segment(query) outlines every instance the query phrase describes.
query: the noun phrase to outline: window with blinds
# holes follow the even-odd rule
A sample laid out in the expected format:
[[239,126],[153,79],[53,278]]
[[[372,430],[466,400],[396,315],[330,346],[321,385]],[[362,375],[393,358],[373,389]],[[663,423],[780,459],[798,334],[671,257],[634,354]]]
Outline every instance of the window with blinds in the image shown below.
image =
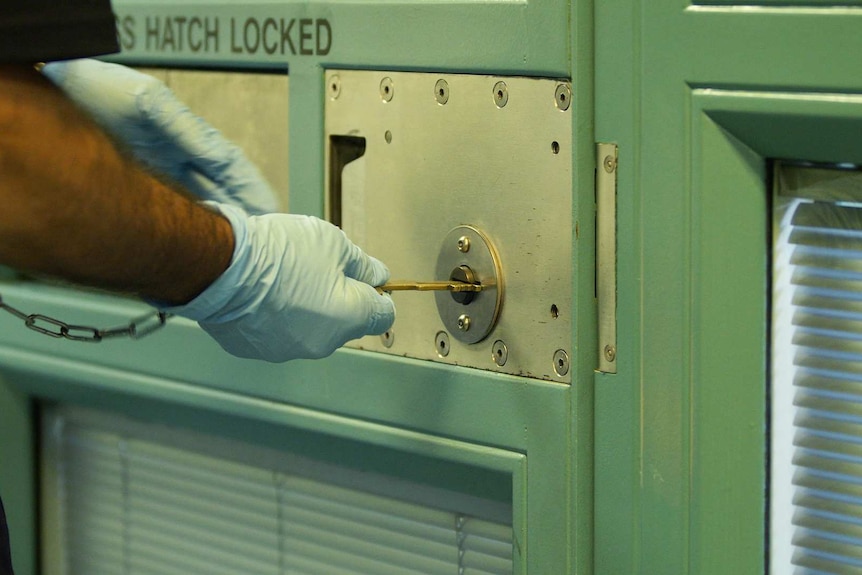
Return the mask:
[[781,166],[777,169],[773,258],[772,335],[770,541],[771,574],[862,574],[862,173],[848,166],[843,169],[817,169],[809,167]]
[[[303,459],[285,453],[175,429],[169,430],[108,415],[69,409],[49,410],[43,435],[43,518],[46,525],[45,572],[68,575],[293,574],[314,575],[507,574],[513,572],[511,507],[424,486]],[[410,493],[416,497],[392,497],[391,493]]]

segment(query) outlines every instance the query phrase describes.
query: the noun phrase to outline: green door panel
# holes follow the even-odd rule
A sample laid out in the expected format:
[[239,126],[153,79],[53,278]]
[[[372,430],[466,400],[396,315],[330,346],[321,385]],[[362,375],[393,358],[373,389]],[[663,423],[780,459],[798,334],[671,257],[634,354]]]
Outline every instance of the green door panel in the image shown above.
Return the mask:
[[[323,215],[323,114],[325,69],[330,68],[462,72],[572,79],[573,172],[574,294],[576,325],[572,334],[572,387],[425,362],[344,350],[325,360],[274,365],[230,358],[192,324],[176,317],[165,330],[139,341],[87,346],[55,341],[24,330],[13,318],[0,316],[0,367],[8,380],[8,390],[23,399],[8,409],[17,416],[0,425],[0,447],[12,450],[12,439],[28,434],[34,417],[21,406],[48,400],[148,417],[160,417],[213,432],[249,433],[258,441],[284,440],[298,449],[318,449],[320,436],[340,436],[327,453],[333,457],[427,477],[439,484],[512,500],[517,544],[516,573],[555,574],[592,572],[592,388],[594,363],[593,228],[592,4],[564,0],[434,1],[405,0],[372,2],[268,0],[255,2],[114,0],[123,52],[113,58],[124,63],[162,67],[276,70],[289,72],[288,123],[290,150],[272,150],[272,156],[289,163],[290,210],[294,212]],[[11,281],[0,286],[3,297],[29,312],[44,313],[84,324],[120,325],[144,309],[127,300]],[[0,490],[25,498],[11,521],[18,538],[16,562],[24,575],[36,561],[34,518],[24,511],[33,503],[28,487],[35,471],[25,458],[23,468],[0,471]],[[218,40],[205,36],[218,26]]]

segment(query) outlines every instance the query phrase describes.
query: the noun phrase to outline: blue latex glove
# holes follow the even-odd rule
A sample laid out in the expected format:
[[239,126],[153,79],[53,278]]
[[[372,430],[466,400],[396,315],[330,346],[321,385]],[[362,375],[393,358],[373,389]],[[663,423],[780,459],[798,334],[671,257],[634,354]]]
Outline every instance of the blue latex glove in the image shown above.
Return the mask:
[[372,286],[381,285],[389,279],[389,271],[386,266],[354,245],[341,230],[329,223],[314,217],[284,214],[273,214],[249,217],[240,209],[228,205],[206,202],[230,220],[235,236],[235,248],[229,268],[199,296],[186,305],[168,308],[163,311],[194,319],[227,351],[236,356],[279,362],[299,358],[318,358],[326,356],[348,341],[369,334],[382,334],[395,320],[395,309],[391,297],[379,294]]
[[136,159],[156,172],[167,176],[203,200],[212,200],[240,206],[249,213],[258,214],[278,211],[278,202],[264,178],[238,147],[226,139],[214,128],[191,112],[160,80],[120,65],[86,59],[51,63],[43,67],[42,72],[105,130],[128,148]]

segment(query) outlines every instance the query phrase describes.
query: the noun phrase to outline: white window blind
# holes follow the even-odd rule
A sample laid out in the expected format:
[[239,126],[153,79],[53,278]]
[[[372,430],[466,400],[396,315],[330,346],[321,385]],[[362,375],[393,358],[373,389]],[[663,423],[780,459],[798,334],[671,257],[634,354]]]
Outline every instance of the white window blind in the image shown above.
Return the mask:
[[[72,575],[174,575],[203,574],[402,575],[417,574],[478,575],[512,573],[512,520],[500,521],[500,504],[471,497],[460,501],[470,512],[452,511],[459,503],[457,495],[381,476],[376,492],[350,487],[369,482],[368,474],[300,459],[281,452],[244,445],[174,429],[166,434],[139,422],[132,425],[105,415],[65,410],[52,413],[47,419],[43,490],[49,515],[59,518],[56,548],[45,562],[50,572]],[[385,495],[388,491],[417,494],[415,502]]]
[[[786,188],[776,201],[773,290],[771,474],[770,505],[770,570],[772,574],[862,574],[862,207],[833,200],[828,183],[818,187],[815,178],[805,184],[805,193],[793,193],[806,199],[789,198]],[[858,173],[828,171],[831,181],[843,181],[842,198],[847,196],[849,178],[859,178]]]

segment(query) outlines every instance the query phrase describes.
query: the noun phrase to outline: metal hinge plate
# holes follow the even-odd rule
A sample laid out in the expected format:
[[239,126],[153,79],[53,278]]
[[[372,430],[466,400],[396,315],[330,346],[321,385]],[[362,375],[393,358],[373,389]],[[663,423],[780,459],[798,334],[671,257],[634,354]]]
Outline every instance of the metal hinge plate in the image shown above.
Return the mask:
[[596,260],[596,279],[598,314],[598,370],[607,373],[616,373],[617,342],[616,330],[617,266],[616,217],[617,175],[618,163],[618,148],[615,144],[597,143],[596,185],[597,233]]

